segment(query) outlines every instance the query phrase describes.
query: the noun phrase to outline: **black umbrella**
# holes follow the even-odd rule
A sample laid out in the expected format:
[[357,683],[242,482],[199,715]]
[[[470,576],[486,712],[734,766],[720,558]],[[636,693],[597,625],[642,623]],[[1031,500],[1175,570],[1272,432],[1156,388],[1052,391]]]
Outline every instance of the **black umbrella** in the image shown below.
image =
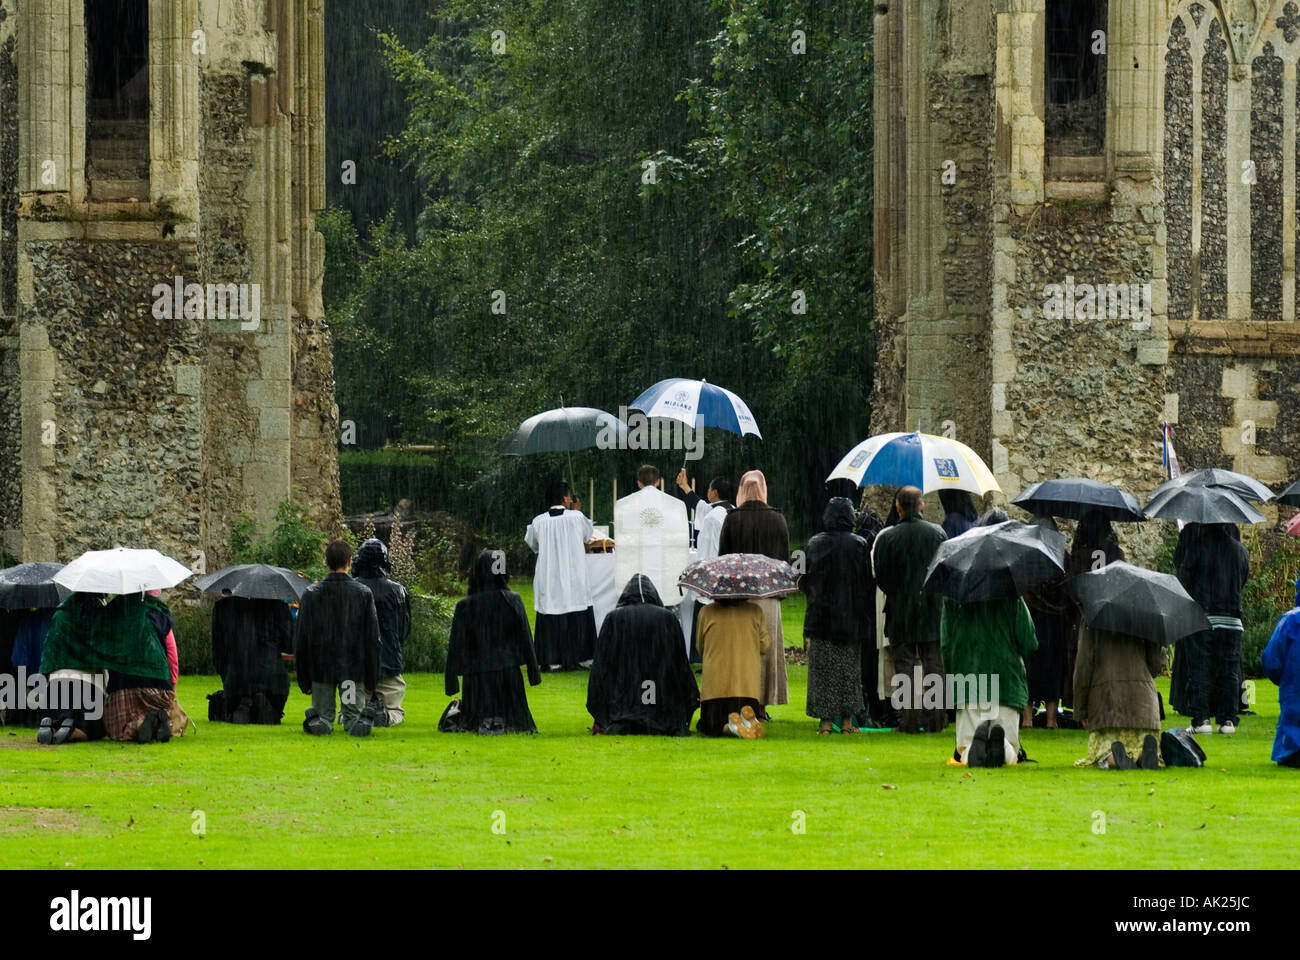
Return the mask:
[[1143,521],[1145,517],[1136,498],[1117,487],[1084,477],[1069,477],[1047,480],[1031,485],[1011,502],[1033,513],[1071,519],[1080,519],[1085,513],[1096,512],[1110,521],[1127,522]]
[[1074,577],[1065,584],[1065,591],[1078,602],[1085,622],[1096,629],[1131,635],[1168,645],[1186,636],[1212,628],[1204,611],[1190,596],[1176,577],[1117,561],[1097,570]]
[[1173,519],[1202,523],[1224,523],[1235,524],[1264,522],[1266,518],[1238,495],[1224,487],[1187,485],[1168,489],[1153,497],[1145,507],[1146,515],[1153,519]]
[[927,572],[924,589],[941,593],[960,603],[1017,597],[1028,592],[1054,576],[1062,574],[1067,541],[1064,535],[1046,528],[1010,520],[995,525],[977,527],[940,544]]
[[595,408],[583,407],[560,407],[528,418],[501,445],[500,454],[512,456],[523,456],[552,452],[569,452],[595,447],[607,441],[621,449],[626,443],[627,426],[613,415]]
[[226,567],[196,581],[200,589],[207,592],[253,599],[273,599],[288,603],[297,602],[311,582],[290,569],[262,564],[246,564]]
[[1217,468],[1209,468],[1186,474],[1163,483],[1152,492],[1150,500],[1170,490],[1185,486],[1198,487],[1212,487],[1229,490],[1244,500],[1263,503],[1273,500],[1274,494],[1266,485],[1244,474]]
[[52,581],[53,575],[63,569],[64,564],[55,562],[35,562],[20,564],[0,571],[0,608],[12,610],[57,607],[72,591]]
[[1300,481],[1296,481],[1275,497],[1275,502],[1295,507],[1300,507]]

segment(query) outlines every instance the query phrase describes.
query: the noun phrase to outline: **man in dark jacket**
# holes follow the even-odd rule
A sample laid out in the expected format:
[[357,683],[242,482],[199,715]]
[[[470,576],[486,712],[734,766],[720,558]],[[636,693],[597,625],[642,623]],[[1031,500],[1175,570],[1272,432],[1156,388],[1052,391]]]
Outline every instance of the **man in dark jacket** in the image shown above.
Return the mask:
[[352,576],[370,589],[373,594],[380,627],[380,655],[377,686],[366,690],[367,704],[374,704],[375,710],[369,717],[376,726],[396,726],[404,721],[403,700],[406,685],[402,676],[403,662],[403,646],[411,627],[410,600],[406,589],[388,576],[390,565],[387,548],[379,539],[371,538],[362,543],[352,564]]
[[352,553],[349,543],[334,539],[325,548],[325,559],[331,573],[302,593],[296,626],[295,657],[299,688],[313,699],[303,724],[305,731],[317,735],[332,734],[335,687],[340,691],[341,721],[345,729],[356,737],[370,734],[372,723],[362,716],[364,691],[376,687],[379,656],[379,626],[374,597],[369,588],[347,575]]
[[[940,543],[947,539],[941,527],[923,519],[924,500],[921,489],[908,486],[898,491],[895,507],[900,517],[899,522],[879,533],[874,548],[874,572],[877,584],[885,595],[885,632],[892,649],[895,670],[906,677],[914,695],[908,702],[894,704],[899,710],[899,730],[910,733],[942,731],[947,723],[946,703],[924,703],[919,692],[934,683],[927,678],[934,676],[939,679],[939,689],[946,689],[940,644],[941,595],[922,591],[925,575]],[[922,674],[922,687],[918,688],[914,674],[918,666]]]
[[664,607],[652,581],[638,573],[626,584],[615,609],[607,615],[600,630],[588,682],[587,709],[594,721],[593,733],[689,736],[692,717],[699,704],[698,687],[687,658],[682,630],[678,618]]

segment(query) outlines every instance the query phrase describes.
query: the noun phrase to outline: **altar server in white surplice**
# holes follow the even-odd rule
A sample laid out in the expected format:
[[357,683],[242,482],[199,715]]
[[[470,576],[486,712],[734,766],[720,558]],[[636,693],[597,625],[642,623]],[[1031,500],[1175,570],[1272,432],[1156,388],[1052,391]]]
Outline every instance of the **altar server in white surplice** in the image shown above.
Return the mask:
[[534,605],[536,612],[535,646],[538,662],[544,670],[572,670],[589,663],[593,656],[596,632],[586,565],[585,545],[594,533],[593,522],[577,510],[571,508],[573,503],[567,483],[557,482],[548,487],[549,510],[535,517],[526,530],[525,541],[538,556],[534,577]]

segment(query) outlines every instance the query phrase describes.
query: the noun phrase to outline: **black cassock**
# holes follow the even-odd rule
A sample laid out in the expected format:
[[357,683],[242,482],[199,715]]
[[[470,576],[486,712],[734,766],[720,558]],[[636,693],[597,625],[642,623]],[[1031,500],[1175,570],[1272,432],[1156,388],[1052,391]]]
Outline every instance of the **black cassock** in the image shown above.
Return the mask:
[[[293,652],[293,619],[288,605],[279,600],[226,597],[216,602],[213,609],[211,642],[214,666],[222,678],[227,717],[244,703],[251,715],[252,722],[279,723],[290,688],[288,673],[281,654]],[[266,697],[270,709],[257,710],[258,695]]]
[[689,736],[690,721],[699,704],[699,689],[686,655],[684,638],[678,617],[664,607],[651,581],[641,574],[632,577],[620,596],[617,607],[606,616],[598,636],[588,682],[587,710],[603,733]]
[[520,671],[520,666],[527,666],[530,685],[541,683],[541,675],[534,649],[526,611],[518,594],[504,588],[505,576],[493,577],[482,569],[484,552],[471,579],[471,593],[456,604],[450,633],[445,678],[445,691],[450,697],[463,689],[460,711],[455,721],[441,729],[466,732],[490,729],[493,722],[500,720],[508,732],[536,733]]

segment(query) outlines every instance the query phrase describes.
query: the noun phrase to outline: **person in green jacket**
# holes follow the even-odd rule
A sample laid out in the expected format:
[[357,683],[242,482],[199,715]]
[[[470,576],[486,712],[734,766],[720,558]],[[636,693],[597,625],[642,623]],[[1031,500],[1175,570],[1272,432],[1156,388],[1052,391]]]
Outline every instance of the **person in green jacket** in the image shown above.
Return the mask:
[[999,766],[1016,763],[1019,755],[1019,716],[1028,702],[1027,676],[1023,658],[1037,649],[1036,635],[1030,611],[1022,598],[1000,599],[962,604],[944,598],[940,629],[941,652],[947,677],[949,703],[956,708],[956,749],[953,761],[971,766]]

